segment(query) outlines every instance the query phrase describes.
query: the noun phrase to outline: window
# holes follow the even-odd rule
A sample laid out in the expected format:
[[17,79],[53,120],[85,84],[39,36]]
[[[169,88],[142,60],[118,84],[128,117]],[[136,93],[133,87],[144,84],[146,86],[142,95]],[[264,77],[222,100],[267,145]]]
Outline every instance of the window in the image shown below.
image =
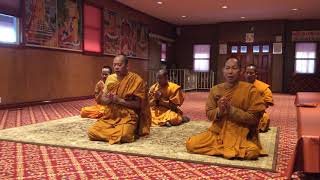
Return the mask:
[[312,74],[315,73],[315,66],[316,54],[317,44],[315,43],[296,43],[295,50],[295,72],[298,73]]
[[161,60],[162,62],[166,62],[166,53],[167,45],[165,43],[161,43]]
[[102,51],[101,44],[101,25],[102,13],[101,9],[94,6],[89,5],[85,4],[84,7],[84,51],[94,52],[99,53]]
[[210,45],[194,45],[193,55],[194,59],[194,71],[203,72],[208,72],[209,70],[210,51]]
[[265,53],[269,53],[269,45],[263,45],[262,48],[262,52]]
[[240,52],[243,53],[247,53],[247,46],[241,46],[240,48]]
[[0,43],[13,44],[18,44],[19,42],[19,22],[17,17],[1,14],[0,15]]
[[253,47],[253,53],[259,53],[260,51],[260,49],[258,45],[254,46]]
[[231,53],[237,53],[238,51],[238,46],[232,46],[231,49]]

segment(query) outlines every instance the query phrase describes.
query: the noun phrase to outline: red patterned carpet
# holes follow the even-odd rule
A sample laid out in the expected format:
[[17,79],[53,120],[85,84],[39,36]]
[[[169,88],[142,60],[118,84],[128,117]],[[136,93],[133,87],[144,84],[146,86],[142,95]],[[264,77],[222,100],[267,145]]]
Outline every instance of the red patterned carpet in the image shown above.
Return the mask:
[[[274,94],[275,106],[267,109],[271,116],[271,126],[276,126],[280,128],[278,154],[276,173],[261,171],[232,168],[182,162],[144,157],[123,155],[119,154],[103,152],[34,145],[2,141],[0,141],[0,179],[285,179],[285,172],[297,138],[296,131],[296,112],[293,102],[295,96]],[[0,129],[9,128],[62,118],[79,114],[79,109],[84,106],[93,105],[95,101],[91,100],[84,100],[27,107],[25,108],[0,110]],[[208,93],[204,92],[193,92],[187,94],[186,100],[182,108],[185,113],[193,120],[202,120],[206,119],[204,109],[206,100]]]

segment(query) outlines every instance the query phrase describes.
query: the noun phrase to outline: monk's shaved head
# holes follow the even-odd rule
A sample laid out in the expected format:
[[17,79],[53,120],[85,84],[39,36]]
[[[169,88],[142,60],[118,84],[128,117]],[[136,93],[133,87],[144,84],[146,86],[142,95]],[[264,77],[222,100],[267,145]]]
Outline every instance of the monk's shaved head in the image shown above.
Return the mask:
[[257,72],[257,68],[254,64],[250,64],[246,66],[246,71],[248,69],[249,71],[249,69],[254,71]]
[[168,71],[164,69],[161,69],[157,72],[156,77],[158,82],[160,86],[164,86],[168,84]]
[[124,55],[118,55],[114,58],[113,63],[113,68],[116,74],[120,77],[124,77],[128,72],[128,60],[126,56]]
[[168,71],[165,69],[161,69],[157,72],[157,76],[158,75],[168,76]]
[[254,83],[254,82],[257,78],[257,67],[253,64],[249,64],[248,66],[247,64],[244,75],[246,81],[250,83]]
[[122,55],[118,55],[114,58],[120,60],[125,64],[128,65],[128,58],[126,56],[121,54]]
[[230,62],[236,63],[239,69],[241,68],[241,63],[239,59],[235,57],[231,57],[227,58],[227,59],[225,63],[225,67],[227,63],[232,63]]

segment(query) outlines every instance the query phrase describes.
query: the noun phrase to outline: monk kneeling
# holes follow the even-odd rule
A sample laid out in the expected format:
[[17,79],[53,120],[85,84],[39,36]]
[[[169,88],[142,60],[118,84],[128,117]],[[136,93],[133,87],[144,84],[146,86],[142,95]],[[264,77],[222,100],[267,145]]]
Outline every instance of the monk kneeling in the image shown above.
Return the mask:
[[[269,85],[261,81],[257,80],[257,69],[255,65],[251,64],[251,65],[246,66],[245,77],[246,81],[253,84],[255,86],[262,97],[265,103],[266,107],[267,108],[274,105],[273,100],[272,93],[269,87],[271,87]],[[259,124],[258,128],[260,132],[266,132],[269,130],[270,120],[269,113],[268,115],[266,111],[261,118],[259,122]]]
[[152,119],[152,125],[157,126],[174,126],[179,125],[184,122],[188,122],[190,118],[183,116],[183,113],[179,108],[182,104],[184,100],[184,94],[182,91],[180,86],[174,83],[168,81],[168,73],[165,69],[160,69],[157,73],[156,77],[158,82],[152,86],[149,91],[149,96]]
[[104,66],[102,69],[100,81],[96,84],[94,93],[95,99],[95,100],[97,103],[97,105],[85,107],[81,108],[80,113],[81,117],[84,118],[98,118],[102,117],[105,109],[103,105],[101,105],[100,100],[101,95],[102,97],[103,92],[104,84],[107,78],[112,72],[112,71],[111,67],[108,66]]
[[88,135],[91,140],[106,141],[110,144],[132,142],[139,136],[149,135],[151,123],[150,114],[150,109],[148,105],[145,86],[143,79],[138,75],[127,70],[128,66],[128,59],[123,55],[114,57],[113,66],[115,73],[111,75],[107,78],[101,99],[100,98],[101,104],[105,105],[105,111],[103,117],[98,120],[95,124],[88,129]]
[[212,123],[211,127],[206,131],[191,137],[187,140],[186,144],[187,152],[201,154],[222,156],[228,159],[236,158],[245,159],[256,159],[261,155],[263,155],[257,128],[260,118],[265,109],[264,103],[260,95],[252,84],[239,81],[240,73],[240,62],[235,58],[229,58],[226,62],[223,71],[225,83],[219,84],[211,88],[206,105],[206,113],[208,118]]

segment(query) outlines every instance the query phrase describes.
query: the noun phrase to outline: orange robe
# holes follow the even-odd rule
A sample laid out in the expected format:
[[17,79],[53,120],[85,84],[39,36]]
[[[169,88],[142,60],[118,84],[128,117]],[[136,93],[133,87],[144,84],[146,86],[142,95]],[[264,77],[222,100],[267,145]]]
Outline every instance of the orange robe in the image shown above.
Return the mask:
[[[255,82],[253,84],[257,89],[266,104],[273,105],[273,101],[271,89],[270,91],[269,87],[271,87],[267,84],[261,81],[257,80],[255,80]],[[260,132],[264,132],[268,131],[270,122],[270,118],[268,114],[265,112],[259,122],[259,124],[258,128]]]
[[[211,127],[206,131],[191,137],[187,140],[186,145],[188,152],[193,153],[209,155],[215,155],[222,156],[229,159],[233,158],[254,159],[263,154],[259,138],[259,135],[257,127],[260,118],[265,109],[264,102],[254,86],[248,83],[240,81],[238,84],[231,88],[225,88],[224,83],[214,86],[210,91],[206,106],[206,113],[209,120],[213,121]],[[218,118],[217,113],[218,109],[217,104],[217,100],[222,96],[227,96],[231,97],[231,106],[228,115]]]
[[105,108],[103,107],[105,106],[100,105],[99,98],[102,94],[102,91],[104,87],[104,82],[101,80],[96,84],[95,89],[95,99],[98,104],[97,105],[85,107],[81,108],[80,113],[81,117],[84,118],[94,118],[94,119],[102,117],[104,113]]
[[[169,84],[165,87],[160,87],[158,83],[154,84],[150,89],[149,94],[150,104],[152,119],[152,125],[157,126],[161,126],[165,125],[166,122],[170,122],[171,125],[178,125],[182,123],[182,118],[183,112],[177,107],[181,106],[184,100],[184,94],[182,91],[180,86],[174,83],[170,82],[167,83]],[[158,91],[162,92],[161,93],[161,97],[158,101],[154,98],[154,94]]]
[[93,125],[88,129],[88,135],[91,140],[95,140],[106,141],[110,144],[130,142],[133,142],[137,136],[142,136],[146,135],[150,133],[151,120],[150,109],[148,105],[147,97],[147,93],[144,81],[141,77],[134,73],[129,72],[122,80],[118,80],[116,74],[109,75],[105,83],[104,92],[108,92],[116,94],[119,97],[128,100],[132,99],[134,97],[140,98],[141,102],[141,110],[134,110],[118,104],[110,103],[105,106],[105,111],[103,117],[101,118]]

